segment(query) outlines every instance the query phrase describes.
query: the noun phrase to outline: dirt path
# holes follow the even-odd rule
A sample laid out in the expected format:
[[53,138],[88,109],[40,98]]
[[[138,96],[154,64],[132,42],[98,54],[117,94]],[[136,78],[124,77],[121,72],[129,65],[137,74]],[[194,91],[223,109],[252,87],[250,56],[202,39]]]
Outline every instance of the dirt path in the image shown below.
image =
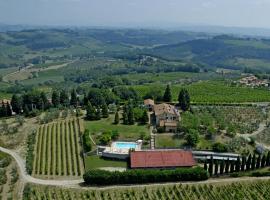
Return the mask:
[[35,178],[27,174],[25,166],[25,161],[14,151],[1,147],[0,146],[0,151],[1,151],[8,154],[14,158],[17,163],[18,166],[20,171],[21,178],[23,182],[27,182],[37,184],[45,185],[60,186],[79,185],[77,184],[83,183],[83,179],[75,180],[44,180]]

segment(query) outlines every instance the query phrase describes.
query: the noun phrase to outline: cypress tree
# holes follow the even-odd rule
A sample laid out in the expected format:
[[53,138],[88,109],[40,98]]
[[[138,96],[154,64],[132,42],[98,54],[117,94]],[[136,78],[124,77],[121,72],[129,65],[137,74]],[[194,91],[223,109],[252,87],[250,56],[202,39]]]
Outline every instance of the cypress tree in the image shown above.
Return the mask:
[[215,175],[218,175],[218,171],[219,165],[218,161],[215,161],[215,166],[214,171],[215,169]]
[[90,102],[88,102],[88,104],[86,108],[87,113],[86,114],[86,119],[91,120],[95,120],[96,118],[96,111],[93,106],[92,106]]
[[141,123],[143,124],[147,124],[149,121],[148,113],[147,110],[144,110],[143,115],[141,119]]
[[207,158],[204,163],[204,170],[208,171],[206,170],[208,170],[207,162]]
[[133,107],[134,106],[130,105],[128,107],[128,123],[129,125],[133,125],[135,123],[134,116]]
[[54,107],[58,107],[60,104],[60,97],[58,92],[57,91],[53,91],[52,96],[52,104]]
[[260,154],[257,158],[256,164],[256,168],[259,169],[261,165],[261,156]]
[[269,150],[267,155],[266,162],[266,166],[270,166],[270,152]]
[[75,107],[76,109],[78,101],[77,100],[77,94],[75,89],[74,88],[71,92],[71,94],[70,105]]
[[220,166],[220,174],[222,175],[224,172],[225,163],[224,160],[222,160]]
[[179,93],[178,98],[179,104],[182,110],[185,111],[186,111],[190,109],[190,97],[188,91],[185,89],[181,89],[181,91]]
[[246,163],[246,170],[250,170],[251,166],[252,157],[250,153],[249,155]]
[[65,90],[61,90],[60,95],[60,104],[64,106],[68,106],[69,104],[69,97],[66,91]]
[[225,173],[228,174],[229,172],[230,164],[229,157],[226,161],[225,166]]
[[242,162],[241,167],[241,171],[245,171],[246,161],[246,157],[244,156],[242,156]]
[[251,165],[251,169],[254,170],[256,166],[256,155],[254,154],[252,158]]
[[102,105],[102,117],[104,118],[108,118],[109,116],[107,104],[104,102]]
[[172,95],[170,85],[167,85],[167,86],[164,93],[163,100],[165,102],[171,102],[172,100]]
[[17,114],[19,114],[21,111],[22,107],[21,100],[17,95],[13,95],[11,101],[12,110]]
[[241,167],[241,163],[239,155],[236,162],[236,164],[235,171],[238,172],[240,172]]
[[230,164],[230,173],[233,173],[235,170],[235,165],[234,161],[231,161]]
[[114,123],[115,124],[119,124],[119,115],[118,110],[115,114]]
[[6,115],[8,116],[12,116],[12,111],[11,107],[9,103],[7,103],[6,110]]
[[266,163],[266,156],[264,154],[261,161],[261,168],[265,167]]
[[209,173],[211,177],[213,174],[213,166],[214,164],[213,157],[212,155],[210,160],[209,167]]
[[1,117],[7,117],[7,109],[4,102],[2,102],[1,111],[0,110],[1,114],[0,112]]

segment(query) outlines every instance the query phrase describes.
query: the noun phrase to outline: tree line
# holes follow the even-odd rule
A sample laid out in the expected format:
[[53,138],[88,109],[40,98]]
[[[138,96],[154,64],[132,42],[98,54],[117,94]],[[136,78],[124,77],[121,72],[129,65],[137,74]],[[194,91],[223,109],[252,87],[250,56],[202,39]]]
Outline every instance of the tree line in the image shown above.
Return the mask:
[[253,170],[270,166],[270,153],[269,151],[267,155],[262,155],[256,156],[256,154],[252,155],[250,154],[247,158],[246,156],[242,156],[242,158],[238,157],[236,161],[227,159],[228,160],[224,160],[218,161],[213,159],[213,155],[210,160],[206,160],[204,164],[204,169],[208,171],[210,176],[220,174],[220,175],[238,172],[241,172]]

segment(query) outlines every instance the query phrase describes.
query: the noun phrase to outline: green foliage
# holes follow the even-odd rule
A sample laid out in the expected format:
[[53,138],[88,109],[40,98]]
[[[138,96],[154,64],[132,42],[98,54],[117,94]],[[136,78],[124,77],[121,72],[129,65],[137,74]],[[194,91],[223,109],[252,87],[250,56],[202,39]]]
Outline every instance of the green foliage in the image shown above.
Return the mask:
[[227,152],[228,150],[227,146],[225,146],[227,145],[219,142],[217,142],[213,144],[212,147],[213,151],[218,152]]
[[70,106],[71,105],[75,107],[77,107],[78,103],[77,94],[75,89],[74,88],[71,92]]
[[163,101],[166,102],[171,102],[172,100],[172,95],[170,85],[167,85],[167,86],[164,93],[163,97]]
[[101,107],[102,111],[102,117],[104,118],[108,118],[109,117],[108,108],[106,103],[103,103]]
[[34,131],[30,134],[29,135],[27,139],[27,146],[26,163],[26,169],[27,173],[31,175],[33,170],[34,154],[34,149],[36,138],[36,131]]
[[117,124],[115,125],[119,124],[120,118],[119,120],[119,115],[118,111],[116,111],[114,120],[114,124]]
[[196,146],[199,141],[199,135],[198,131],[194,129],[190,129],[188,133],[187,133],[185,137],[187,144],[188,145],[192,146],[192,147]]
[[85,131],[82,137],[83,141],[83,147],[85,152],[90,152],[92,149],[92,143],[89,136],[90,133],[88,129],[85,129]]
[[181,91],[179,93],[178,97],[178,101],[180,106],[183,111],[186,111],[190,109],[190,97],[188,91],[185,89],[181,89]]
[[84,174],[83,178],[86,184],[91,185],[102,185],[125,184],[130,184],[151,183],[162,182],[185,181],[193,181],[208,180],[208,173],[204,169],[200,167],[195,168],[181,168],[173,170],[160,170],[156,169],[140,170],[130,170],[123,172],[112,172],[101,170],[90,170]]
[[86,113],[87,111],[86,115],[86,119],[89,120],[95,120],[96,118],[96,109],[92,106],[90,102],[88,102],[88,104],[86,108]]

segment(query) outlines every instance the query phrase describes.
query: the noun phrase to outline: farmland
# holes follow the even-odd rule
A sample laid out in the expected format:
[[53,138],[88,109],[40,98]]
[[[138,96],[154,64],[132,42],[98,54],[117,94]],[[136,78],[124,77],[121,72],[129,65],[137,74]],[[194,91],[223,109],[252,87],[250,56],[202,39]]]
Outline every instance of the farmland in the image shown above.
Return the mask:
[[47,124],[40,126],[37,132],[35,150],[35,159],[34,159],[32,175],[36,176],[40,176],[46,178],[61,176],[81,176],[84,172],[82,159],[81,158],[80,133],[82,128],[79,123],[77,119],[69,119],[71,120],[59,121],[56,123]]
[[[232,86],[224,81],[200,81],[202,82],[193,83],[189,85],[185,85],[185,86],[177,84],[171,86],[172,90],[173,100],[177,101],[178,94],[181,88],[186,88],[189,92],[191,97],[191,101],[195,103],[232,103],[255,102],[268,102],[270,98],[270,94],[268,90],[264,89],[256,89],[241,87]],[[147,85],[143,85],[133,86],[133,87],[142,97],[151,91],[156,91],[158,87],[162,92],[165,90],[166,85],[151,84]]]
[[156,199],[164,200],[167,199],[188,199],[192,200],[199,199],[222,199],[226,200],[237,199],[251,199],[249,200],[264,199],[270,195],[270,180],[259,180],[257,181],[245,181],[229,183],[211,184],[179,184],[164,186],[152,186],[115,189],[101,189],[93,190],[95,189],[83,190],[69,190],[60,188],[48,187],[44,187],[32,185],[28,185],[23,197],[26,199],[53,199],[64,200],[68,199],[71,200],[75,199],[82,200],[94,199],[107,200],[115,200]]

